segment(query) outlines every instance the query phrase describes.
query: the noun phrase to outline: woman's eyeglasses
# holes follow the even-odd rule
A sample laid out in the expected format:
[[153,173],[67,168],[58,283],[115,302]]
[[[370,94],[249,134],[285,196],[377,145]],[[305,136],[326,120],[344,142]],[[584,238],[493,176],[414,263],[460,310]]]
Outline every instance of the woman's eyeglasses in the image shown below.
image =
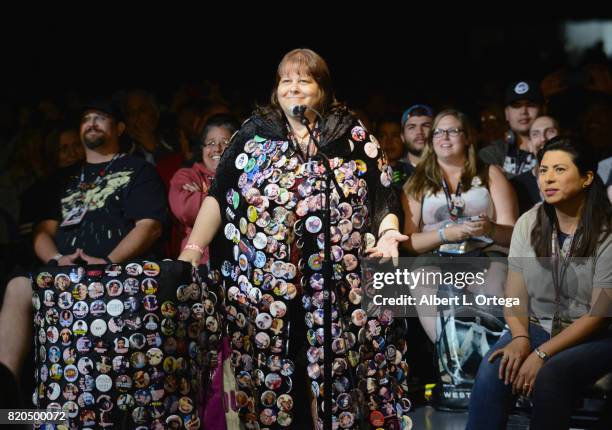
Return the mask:
[[225,139],[217,141],[216,141],[212,139],[205,142],[201,145],[204,148],[214,148],[216,147],[227,148],[229,144],[229,140]]
[[446,135],[450,137],[456,137],[460,135],[464,130],[460,128],[456,128],[442,129],[438,128],[433,131],[432,136],[435,138],[440,138],[444,135]]

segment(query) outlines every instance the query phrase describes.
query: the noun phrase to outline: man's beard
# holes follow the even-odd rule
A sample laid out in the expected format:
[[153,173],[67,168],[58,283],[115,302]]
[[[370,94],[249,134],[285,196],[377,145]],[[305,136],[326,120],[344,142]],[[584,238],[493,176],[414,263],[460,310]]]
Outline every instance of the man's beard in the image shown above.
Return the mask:
[[419,157],[422,155],[423,149],[417,149],[411,146],[408,146],[408,152],[414,156]]
[[100,135],[92,139],[86,136],[82,139],[85,145],[88,149],[95,149],[105,144],[106,142],[106,136],[102,135]]

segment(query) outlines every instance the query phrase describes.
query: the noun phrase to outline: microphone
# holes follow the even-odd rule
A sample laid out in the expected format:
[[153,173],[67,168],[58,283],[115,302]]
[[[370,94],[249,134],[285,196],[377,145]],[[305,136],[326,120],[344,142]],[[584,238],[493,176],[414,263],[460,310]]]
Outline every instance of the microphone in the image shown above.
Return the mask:
[[303,105],[293,105],[291,108],[291,115],[294,117],[300,118],[304,116],[305,111],[308,109],[307,106]]

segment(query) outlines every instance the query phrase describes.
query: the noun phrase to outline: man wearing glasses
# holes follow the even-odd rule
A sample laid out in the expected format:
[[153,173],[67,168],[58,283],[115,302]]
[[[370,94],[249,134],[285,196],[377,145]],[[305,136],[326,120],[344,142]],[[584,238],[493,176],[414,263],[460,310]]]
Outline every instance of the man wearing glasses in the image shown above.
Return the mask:
[[518,81],[507,87],[505,115],[509,128],[504,139],[492,143],[479,151],[479,156],[484,163],[502,166],[507,178],[511,178],[525,172],[529,172],[535,167],[536,159],[529,150],[529,131],[536,118],[540,115],[543,99],[538,83],[530,81]]

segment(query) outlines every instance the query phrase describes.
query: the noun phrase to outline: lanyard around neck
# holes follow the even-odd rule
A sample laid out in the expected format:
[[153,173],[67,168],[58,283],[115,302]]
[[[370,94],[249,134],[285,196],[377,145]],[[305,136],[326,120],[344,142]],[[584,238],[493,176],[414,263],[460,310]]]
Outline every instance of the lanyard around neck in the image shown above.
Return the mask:
[[556,302],[558,306],[560,303],[561,289],[561,285],[563,282],[568,265],[569,266],[571,255],[574,249],[574,243],[576,238],[579,234],[578,229],[571,237],[569,247],[564,257],[561,254],[562,247],[560,247],[558,237],[559,237],[557,225],[553,225],[551,240],[552,272],[553,279],[553,283],[555,290]]
[[450,214],[451,220],[456,221],[460,217],[462,213],[465,205],[461,203],[462,183],[460,179],[455,193],[455,197],[453,198],[447,181],[443,177],[442,184],[446,199],[448,209]]

